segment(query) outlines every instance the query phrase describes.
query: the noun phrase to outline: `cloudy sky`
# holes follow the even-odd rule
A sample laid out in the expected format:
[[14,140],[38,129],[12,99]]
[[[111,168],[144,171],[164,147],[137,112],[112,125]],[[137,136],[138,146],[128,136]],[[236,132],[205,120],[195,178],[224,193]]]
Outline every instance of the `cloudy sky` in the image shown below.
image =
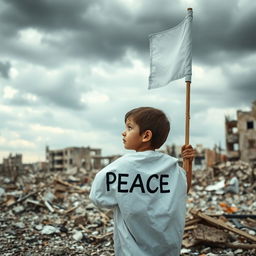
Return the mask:
[[183,79],[173,82],[170,86],[147,91],[149,71],[149,46],[148,35],[174,26],[182,20],[188,7],[192,7],[194,12],[193,29],[193,71],[191,94],[191,135],[190,140],[193,145],[200,144],[210,148],[219,143],[225,148],[225,135],[224,126],[225,114],[235,118],[237,109],[249,110],[256,97],[255,75],[256,71],[256,2],[247,0],[172,0],[74,0],[0,0],[0,34],[1,39],[0,60],[0,161],[11,153],[23,153],[23,162],[31,162],[45,159],[45,146],[55,149],[72,146],[89,146],[103,149],[103,155],[120,154],[124,153],[121,137],[121,133],[124,128],[123,115],[132,108],[142,106],[152,106],[164,110],[171,120],[171,133],[166,144],[175,143],[179,145],[184,143],[185,88]]

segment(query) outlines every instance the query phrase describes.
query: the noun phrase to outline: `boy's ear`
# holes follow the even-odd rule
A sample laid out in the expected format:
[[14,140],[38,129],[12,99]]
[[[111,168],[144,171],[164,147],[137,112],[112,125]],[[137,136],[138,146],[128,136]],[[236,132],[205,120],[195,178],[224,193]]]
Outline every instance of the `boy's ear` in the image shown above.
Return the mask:
[[143,142],[147,142],[151,140],[152,138],[152,131],[150,130],[146,130],[143,134],[143,139],[142,140]]

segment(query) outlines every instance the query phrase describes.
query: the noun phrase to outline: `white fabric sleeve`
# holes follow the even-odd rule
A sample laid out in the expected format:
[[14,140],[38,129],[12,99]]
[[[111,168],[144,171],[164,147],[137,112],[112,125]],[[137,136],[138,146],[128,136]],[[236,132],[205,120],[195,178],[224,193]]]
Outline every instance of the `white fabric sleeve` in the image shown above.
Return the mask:
[[115,171],[110,171],[107,167],[103,169],[96,175],[92,185],[89,197],[90,199],[97,207],[102,208],[112,208],[116,206],[117,205],[116,196],[116,191],[115,186],[107,186],[107,178],[111,181],[114,179]]

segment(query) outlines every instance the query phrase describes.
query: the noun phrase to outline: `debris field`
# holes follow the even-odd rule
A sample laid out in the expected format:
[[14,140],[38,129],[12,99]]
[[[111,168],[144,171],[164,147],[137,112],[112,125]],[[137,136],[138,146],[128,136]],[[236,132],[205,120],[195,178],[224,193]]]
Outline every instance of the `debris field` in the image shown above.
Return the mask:
[[[44,255],[89,255],[109,256],[114,255],[113,242],[113,222],[111,209],[101,211],[94,206],[88,198],[90,187],[97,170],[87,171],[82,168],[74,168],[60,172],[34,172],[28,169],[26,174],[18,176],[15,181],[5,177],[0,177],[0,249],[1,255],[25,255],[29,256]],[[181,255],[215,256],[220,255],[256,255],[256,204],[255,195],[256,185],[255,181],[256,175],[256,169],[251,168],[247,163],[239,161],[218,164],[206,170],[197,170],[193,172],[193,187],[188,196],[187,215],[182,246]],[[240,183],[238,194],[224,193],[224,180],[230,172],[235,173]]]

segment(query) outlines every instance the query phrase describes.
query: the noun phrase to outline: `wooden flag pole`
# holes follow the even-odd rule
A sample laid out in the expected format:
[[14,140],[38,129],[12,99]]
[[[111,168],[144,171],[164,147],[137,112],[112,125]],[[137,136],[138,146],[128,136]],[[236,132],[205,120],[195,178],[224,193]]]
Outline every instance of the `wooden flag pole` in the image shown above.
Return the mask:
[[[189,145],[189,139],[190,121],[190,86],[191,82],[190,81],[186,81],[186,110],[185,127],[185,145]],[[192,181],[192,162],[189,161],[189,159],[185,159],[184,164],[184,169],[186,170],[187,180],[187,187],[188,185],[187,191],[189,191]]]
[[[190,87],[191,81],[186,81],[186,109],[185,128],[185,145],[189,145],[189,140],[190,122]],[[192,181],[192,162],[189,161],[189,159],[185,159],[183,166],[186,171],[187,181],[187,187],[188,185],[187,191],[189,191]],[[192,11],[192,8],[187,8],[188,11]]]
[[191,82],[190,81],[186,81],[186,113],[185,130],[185,145],[189,145],[189,138],[190,122],[190,86]]

